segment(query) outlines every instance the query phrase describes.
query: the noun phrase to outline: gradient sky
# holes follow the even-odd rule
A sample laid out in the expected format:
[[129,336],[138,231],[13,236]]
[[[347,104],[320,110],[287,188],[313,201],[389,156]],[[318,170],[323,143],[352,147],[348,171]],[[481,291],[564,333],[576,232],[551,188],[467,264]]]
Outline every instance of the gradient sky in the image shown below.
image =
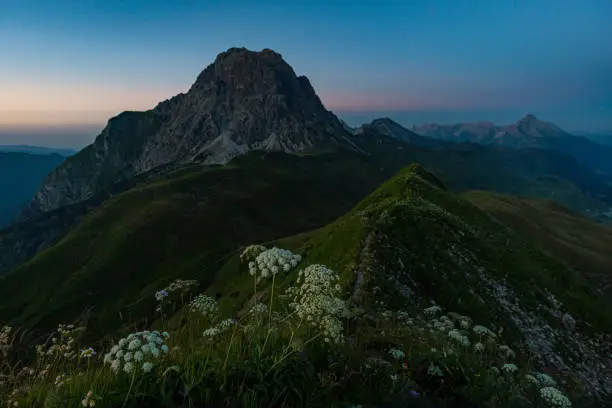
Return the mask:
[[235,45],[254,49],[271,48],[281,53],[299,74],[307,75],[326,106],[354,125],[377,116],[388,115],[407,125],[432,121],[444,123],[473,120],[489,120],[500,123],[514,122],[527,112],[571,130],[612,130],[612,0],[483,0],[311,1],[151,0],[0,0],[0,144],[26,143],[42,145],[80,147],[92,141],[108,118],[124,110],[142,110],[189,88],[200,71],[222,51]]

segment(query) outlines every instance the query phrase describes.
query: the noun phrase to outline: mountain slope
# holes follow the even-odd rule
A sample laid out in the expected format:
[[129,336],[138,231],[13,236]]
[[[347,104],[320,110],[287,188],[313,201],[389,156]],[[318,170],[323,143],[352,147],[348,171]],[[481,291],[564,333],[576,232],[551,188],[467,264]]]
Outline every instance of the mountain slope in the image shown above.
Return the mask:
[[[532,149],[519,151],[468,144],[444,143],[437,148],[423,148],[368,130],[352,137],[353,143],[368,154],[350,153],[319,157],[329,166],[347,171],[330,173],[330,177],[322,182],[328,185],[362,183],[364,187],[359,195],[351,196],[353,205],[383,180],[411,162],[417,162],[427,166],[454,191],[481,189],[523,196],[550,198],[577,211],[587,214],[604,214],[612,206],[610,188],[595,174],[568,156],[556,152]],[[35,255],[40,250],[50,246],[67,233],[89,212],[94,210],[106,200],[132,188],[187,172],[202,169],[201,164],[166,166],[113,185],[85,201],[40,215],[0,232],[0,274],[8,271]],[[247,165],[267,167],[266,160]],[[287,172],[295,167],[286,161]],[[224,175],[222,168],[218,167],[214,171]],[[203,185],[197,190],[208,191],[207,187]],[[359,168],[353,168],[356,163],[361,163]]]
[[236,159],[224,167],[196,167],[130,190],[112,197],[85,217],[82,222],[57,244],[45,250],[19,268],[0,278],[0,319],[30,328],[47,329],[60,322],[74,319],[84,310],[94,307],[93,336],[121,325],[117,312],[138,315],[140,304],[132,305],[142,296],[146,306],[151,299],[150,292],[160,282],[179,276],[185,278],[192,277],[207,282],[213,279],[219,263],[236,248],[254,241],[265,241],[320,227],[343,213],[390,175],[369,164],[362,155],[339,152],[305,157],[297,157],[279,153],[252,153]]
[[[239,272],[236,251],[242,245],[271,240],[315,228],[351,207],[363,193],[365,176],[375,174],[362,154],[340,153],[299,157],[282,154],[251,153],[224,167],[190,169],[115,196],[83,219],[82,223],[65,238],[18,269],[0,279],[0,319],[19,327],[32,328],[31,340],[51,330],[57,323],[78,320],[87,325],[87,341],[103,338],[125,328],[125,322],[143,327],[154,317],[155,300],[151,294],[174,278],[199,279],[202,289],[219,298],[226,308],[239,309],[252,289],[252,278]],[[448,310],[464,314],[522,344],[520,352],[532,356],[539,365],[578,375],[592,394],[608,394],[612,389],[611,367],[606,340],[599,334],[611,332],[610,302],[601,297],[583,276],[541,250],[525,238],[445,189],[443,184],[420,166],[412,166],[393,177],[342,217],[321,229],[289,240],[308,263],[322,263],[341,273],[343,285],[350,286],[355,299],[364,309],[399,310],[427,306],[431,298]]]
[[563,261],[569,266],[590,280],[597,291],[612,299],[612,250],[612,228],[598,224],[549,200],[523,199],[486,192],[479,191],[465,193],[462,197],[500,220],[522,235],[528,237],[553,256]]
[[521,351],[533,357],[539,365],[579,376],[591,393],[603,395],[612,393],[612,364],[609,333],[612,328],[611,302],[597,293],[583,277],[472,205],[446,191],[441,183],[420,167],[413,167],[401,172],[383,185],[346,215],[323,229],[303,245],[300,251],[307,263],[323,263],[342,273],[343,279],[352,283],[356,300],[369,307],[382,300],[381,310],[399,310],[411,305],[428,305],[431,300],[448,310],[458,312],[490,327],[503,328],[505,335],[522,344]]
[[612,147],[600,144],[585,137],[573,135],[550,123],[539,120],[534,115],[527,115],[514,124],[501,126],[496,126],[489,122],[465,123],[450,125],[427,124],[413,127],[413,131],[421,135],[450,141],[471,142],[489,145],[495,145],[516,148],[538,148],[549,149],[566,153],[573,156],[583,164],[599,171],[607,173],[612,178]]
[[[535,245],[530,237],[512,229],[468,202],[447,191],[442,183],[420,166],[410,166],[389,180],[345,215],[323,228],[293,241],[279,243],[302,255],[304,264],[323,264],[340,273],[342,287],[352,294],[351,299],[365,313],[362,324],[366,330],[377,315],[399,316],[403,313],[415,318],[414,313],[434,303],[460,317],[491,328],[516,347],[518,365],[532,362],[541,370],[560,376],[576,378],[590,395],[600,399],[597,407],[612,393],[612,350],[610,334],[612,327],[612,302],[597,292],[593,285],[581,275]],[[227,312],[240,309],[251,300],[252,278],[239,270],[239,261],[236,254],[223,268],[219,279],[206,293],[217,295]],[[425,332],[435,333],[438,328],[435,317],[425,327]],[[281,292],[295,277],[289,276],[278,285]],[[420,337],[411,339],[411,347],[419,347]],[[607,248],[594,249],[605,257]],[[378,333],[380,327],[369,327]]]
[[256,53],[243,48],[231,48],[218,56],[199,76],[188,92],[159,103],[154,109],[144,112],[125,112],[111,119],[94,143],[70,158],[47,179],[30,204],[21,213],[22,219],[90,198],[114,183],[171,163],[188,163],[196,161],[209,164],[226,163],[235,157],[251,150],[283,151],[292,153],[341,147],[354,149],[343,126],[335,115],[325,109],[306,77],[297,75],[278,53],[266,49]]
[[34,155],[16,152],[0,152],[0,229],[11,221],[21,207],[30,199],[45,177],[59,165],[63,162],[64,157],[55,154],[47,155]]
[[407,129],[390,119],[390,118],[377,118],[368,124],[364,124],[353,133],[358,134],[366,135],[376,133],[382,135],[417,146],[428,147],[437,147],[443,145],[437,140],[430,137],[425,137],[418,134]]

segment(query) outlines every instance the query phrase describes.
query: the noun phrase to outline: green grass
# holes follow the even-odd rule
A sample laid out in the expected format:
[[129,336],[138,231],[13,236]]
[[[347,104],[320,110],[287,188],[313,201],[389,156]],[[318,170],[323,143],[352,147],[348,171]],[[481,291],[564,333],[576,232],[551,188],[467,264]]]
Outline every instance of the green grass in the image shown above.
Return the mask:
[[524,199],[487,192],[477,191],[465,193],[462,197],[494,216],[517,232],[530,239],[539,246],[591,281],[598,291],[608,296],[612,295],[612,250],[612,228],[594,222],[549,200]]
[[[253,240],[290,249],[303,256],[297,269],[256,285],[236,250],[230,246],[217,257],[202,249],[202,242],[194,243],[194,255],[162,264],[167,270],[158,269],[159,259],[151,260],[141,281],[127,269],[118,269],[111,285],[119,292],[114,299],[129,298],[128,290],[141,290],[133,303],[118,308],[103,302],[113,312],[125,310],[122,327],[102,332],[107,323],[98,317],[80,322],[88,328],[71,348],[93,344],[104,354],[117,339],[117,335],[146,327],[171,330],[168,354],[155,361],[156,367],[150,374],[116,374],[99,361],[89,362],[58,359],[49,367],[32,361],[33,375],[16,376],[17,371],[8,368],[1,398],[19,401],[20,406],[77,407],[90,389],[95,394],[97,407],[145,406],[155,407],[204,406],[315,406],[348,407],[356,403],[367,407],[430,402],[438,406],[473,406],[504,407],[521,402],[537,407],[548,406],[524,374],[553,368],[558,385],[579,407],[602,403],[590,395],[592,384],[580,383],[576,377],[594,375],[577,364],[566,369],[554,365],[554,356],[607,365],[610,361],[599,334],[612,330],[612,318],[606,311],[606,302],[582,276],[474,205],[447,190],[435,177],[416,164],[399,172],[343,216],[325,226],[286,238]],[[105,278],[85,274],[97,260],[123,253],[110,242],[132,251],[147,243],[148,225],[160,225],[155,219],[172,209],[193,183],[200,183],[204,174],[184,173],[178,181],[154,183],[115,198],[121,205],[120,212],[112,201],[99,209],[58,246],[82,244],[71,259],[61,258],[68,252],[50,250],[40,255],[56,262],[71,262],[96,247],[93,258],[83,262],[82,273],[65,276],[59,291],[44,307],[66,313],[67,296],[84,286],[78,279],[93,279],[102,286]],[[282,296],[287,288],[296,285],[297,271],[310,264],[325,264],[340,276],[340,295],[352,313],[342,321],[345,342],[336,345],[323,342],[317,318],[312,324],[293,313],[288,299]],[[198,291],[217,298],[220,314],[213,317],[190,314],[183,306],[189,298],[184,296],[164,303],[165,318],[155,318],[153,292],[169,282],[170,276],[200,280]],[[470,338],[470,347],[460,346],[436,326],[442,321],[422,313],[434,301],[447,311],[457,332]],[[210,342],[201,333],[222,317],[238,317],[238,325]],[[272,306],[272,313],[255,320],[245,313],[255,300]],[[470,331],[475,323],[491,328],[497,334],[487,341]],[[570,313],[579,323],[569,332],[555,313]],[[516,295],[515,308],[508,308],[503,295],[490,289],[502,287]],[[544,338],[526,328],[525,312],[545,331]],[[517,374],[495,374],[495,370],[512,361],[518,366]],[[206,229],[206,244],[222,242],[223,233]],[[54,384],[57,373],[65,373],[71,380],[59,388]],[[507,343],[517,356],[501,355],[497,347]],[[362,284],[354,298],[357,271],[363,275]],[[390,356],[389,349],[400,349],[404,355],[397,359]],[[537,341],[551,341],[553,350],[544,350]],[[473,350],[473,344],[483,340],[484,352]],[[598,380],[607,380],[604,368],[600,369]],[[269,209],[275,214],[282,212],[282,206]],[[551,294],[561,303],[551,305]],[[130,234],[143,229],[137,239]],[[231,207],[235,218],[242,213]],[[99,223],[112,227],[101,230]],[[119,287],[121,282],[134,288]],[[139,206],[146,198],[149,205]]]

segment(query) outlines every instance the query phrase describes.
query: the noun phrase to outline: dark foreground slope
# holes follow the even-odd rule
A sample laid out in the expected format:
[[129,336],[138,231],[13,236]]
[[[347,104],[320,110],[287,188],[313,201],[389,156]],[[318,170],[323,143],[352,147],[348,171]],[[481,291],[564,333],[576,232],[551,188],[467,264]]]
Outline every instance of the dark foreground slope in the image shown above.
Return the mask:
[[549,200],[522,199],[515,197],[496,194],[489,192],[476,191],[467,193],[461,196],[495,217],[522,235],[528,237],[555,257],[563,261],[570,267],[589,279],[600,293],[612,299],[612,228],[594,222]]

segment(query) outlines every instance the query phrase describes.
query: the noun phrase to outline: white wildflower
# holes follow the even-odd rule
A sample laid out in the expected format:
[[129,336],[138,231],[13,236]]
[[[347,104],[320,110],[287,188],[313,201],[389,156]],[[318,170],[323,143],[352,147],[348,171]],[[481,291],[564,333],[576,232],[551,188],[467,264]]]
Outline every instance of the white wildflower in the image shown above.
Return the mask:
[[189,311],[196,312],[201,314],[205,317],[214,317],[219,311],[217,303],[215,299],[209,296],[204,294],[200,294],[191,301],[189,305]]
[[243,261],[250,261],[249,265],[250,267],[253,262],[254,264],[253,260],[255,260],[257,256],[266,250],[266,247],[265,247],[261,245],[251,245],[246,248],[245,249],[240,256],[242,262]]
[[405,356],[404,352],[398,349],[393,348],[389,350],[389,355],[390,353],[392,357],[398,360],[403,359]]
[[296,266],[301,260],[301,256],[294,254],[289,250],[273,247],[273,248],[262,251],[255,257],[254,262],[249,268],[249,272],[252,276],[256,276],[263,279],[266,279],[277,274],[281,271],[288,272],[291,268]]
[[515,364],[511,363],[507,363],[502,366],[502,371],[505,371],[503,372],[511,374],[513,373],[517,371],[518,371],[518,367]]
[[323,331],[326,342],[343,342],[343,324],[342,319],[349,316],[349,311],[345,302],[339,298],[339,294],[335,287],[335,283],[340,279],[336,273],[323,265],[310,265],[299,273],[301,286],[289,288],[286,293],[293,297],[294,301],[289,306],[296,311],[297,316],[303,319],[311,325],[317,327]]
[[160,357],[160,348],[167,351],[168,347],[165,343],[165,339],[171,336],[167,333],[161,334],[157,331],[148,331],[148,330],[130,334],[125,338],[120,339],[117,345],[113,346],[110,352],[104,357],[104,363],[110,365],[112,370],[116,372],[122,369],[126,372],[132,372],[134,369],[134,363],[153,364],[147,359]]
[[95,350],[91,347],[89,347],[81,351],[81,358],[86,358],[88,359],[93,357],[97,354]]
[[155,299],[159,302],[169,296],[169,295],[168,291],[164,290],[160,290],[155,293]]
[[557,384],[555,380],[550,376],[548,374],[542,373],[535,373],[535,376],[540,384],[545,387],[555,387]]
[[146,373],[150,372],[152,370],[153,366],[154,365],[150,362],[144,362],[142,366],[142,370]]
[[550,386],[542,388],[539,392],[540,396],[550,407],[569,408],[572,406],[571,401],[560,391],[556,388]]
[[442,377],[444,374],[442,370],[436,365],[435,365],[432,363],[430,363],[427,374],[431,376],[437,376]]
[[133,364],[130,362],[126,362],[123,368],[124,372],[129,373],[131,373],[133,369]]
[[487,327],[480,325],[475,325],[472,329],[474,333],[480,336],[486,335],[488,334],[492,334],[492,333]]

